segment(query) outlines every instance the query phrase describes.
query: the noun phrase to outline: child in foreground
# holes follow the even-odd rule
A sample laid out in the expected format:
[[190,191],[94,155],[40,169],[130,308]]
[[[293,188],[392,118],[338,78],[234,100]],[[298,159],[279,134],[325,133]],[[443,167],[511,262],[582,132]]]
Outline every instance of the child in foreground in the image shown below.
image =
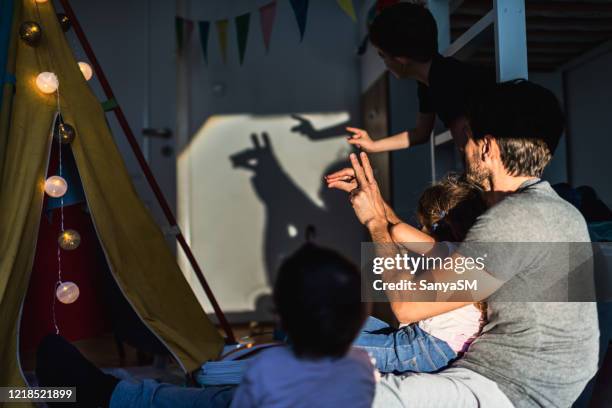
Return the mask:
[[252,361],[234,397],[232,407],[370,407],[373,399],[375,384],[374,370],[365,351],[350,346],[363,324],[366,314],[366,304],[361,302],[360,276],[357,268],[337,253],[307,244],[281,266],[274,290],[274,299],[283,329],[287,333],[290,347],[273,348],[263,352]]
[[75,407],[150,408],[221,408],[278,407],[308,408],[313,407],[370,407],[374,398],[375,372],[366,351],[350,348],[367,315],[366,304],[361,302],[360,277],[357,267],[335,252],[307,244],[284,262],[280,269],[274,289],[274,299],[283,329],[287,333],[290,346],[273,347],[263,351],[251,360],[239,386],[209,387],[183,387],[146,380],[139,382],[121,381],[113,376],[105,374],[82,356],[76,348],[61,337],[54,335],[46,336],[38,350],[36,374],[42,386],[74,386],[77,390],[77,402],[70,405]]
[[[408,321],[401,321],[402,327],[396,329],[384,322],[371,316],[353,345],[366,349],[375,360],[377,369],[383,373],[420,372],[433,372],[445,367],[464,352],[472,341],[481,331],[486,314],[486,304],[470,304],[450,312],[439,314],[447,302],[415,302],[410,305],[412,318]],[[412,251],[411,245],[422,243],[445,242],[449,243],[462,241],[470,228],[486,208],[479,188],[455,175],[449,175],[441,181],[425,190],[420,197],[417,210],[417,218],[424,230],[419,230],[407,224],[401,223],[394,226],[392,230],[392,239]],[[449,247],[449,254],[453,251]]]

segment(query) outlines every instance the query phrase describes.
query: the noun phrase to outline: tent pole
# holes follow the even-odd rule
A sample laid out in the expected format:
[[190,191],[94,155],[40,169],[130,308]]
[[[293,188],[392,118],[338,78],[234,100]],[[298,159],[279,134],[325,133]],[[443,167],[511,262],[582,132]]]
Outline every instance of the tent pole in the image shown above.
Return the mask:
[[[212,291],[208,284],[196,259],[178,226],[175,218],[147,162],[120,106],[116,103],[113,111],[150,186],[171,227],[177,229],[176,238],[188,259],[215,312],[220,324],[226,335],[226,341],[231,343],[235,342],[234,334]],[[64,11],[70,20],[73,28],[95,72],[107,99],[116,101],[111,87],[76,16],[68,0],[60,0]]]

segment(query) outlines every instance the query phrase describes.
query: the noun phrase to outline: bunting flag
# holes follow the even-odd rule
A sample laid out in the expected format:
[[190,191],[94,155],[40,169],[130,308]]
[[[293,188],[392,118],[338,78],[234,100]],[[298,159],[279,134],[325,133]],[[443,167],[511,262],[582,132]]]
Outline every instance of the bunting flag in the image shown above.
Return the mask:
[[189,41],[193,30],[194,24],[194,22],[192,20],[184,19],[184,28],[185,40],[185,44]]
[[201,45],[202,52],[205,63],[208,64],[208,41],[210,25],[209,21],[201,21],[197,24],[199,25],[199,30]]
[[175,26],[177,41],[177,49],[179,53],[182,51],[183,43],[184,21],[185,20],[181,17],[177,16],[175,19]]
[[[214,22],[217,32],[220,52],[223,62],[227,64],[227,57],[229,18],[213,21],[195,21],[176,16],[175,21],[178,53],[182,52],[192,33],[195,22],[199,28],[199,34],[204,62],[208,65],[208,46],[211,26]],[[266,52],[269,50],[273,28],[276,16],[277,0],[271,0],[270,2],[260,7],[259,11],[262,34]],[[244,63],[250,27],[251,11],[234,18],[236,29],[240,65]],[[309,4],[309,0],[289,0],[297,22],[300,34],[300,41],[303,41],[306,27]],[[374,18],[376,12],[397,3],[401,0],[377,0],[368,13],[368,22]],[[357,21],[356,12],[354,6],[354,0],[336,0],[337,4],[353,21]],[[365,48],[362,43],[360,48]]]
[[298,25],[300,32],[300,41],[302,41],[304,36],[307,18],[307,14],[308,10],[309,0],[290,0]]
[[239,59],[241,66],[245,58],[244,57],[248,38],[250,22],[250,13],[246,13],[235,18],[239,55]]
[[260,20],[262,31],[265,48],[267,53],[269,51],[269,47],[271,36],[273,26],[276,13],[276,0],[275,0],[270,3],[261,7],[259,10],[260,14]]
[[221,20],[215,22],[217,31],[220,50],[223,62],[227,64],[227,49],[228,27],[229,23],[227,19]]
[[353,0],[336,0],[341,9],[356,23],[357,19],[353,3]]

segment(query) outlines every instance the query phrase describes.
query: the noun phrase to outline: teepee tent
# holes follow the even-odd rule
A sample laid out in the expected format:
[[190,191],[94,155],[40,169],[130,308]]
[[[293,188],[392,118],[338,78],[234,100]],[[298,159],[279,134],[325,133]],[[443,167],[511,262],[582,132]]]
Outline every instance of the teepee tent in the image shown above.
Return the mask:
[[[223,339],[202,309],[182,273],[160,230],[137,195],[105,119],[105,112],[83,77],[58,21],[52,2],[38,3],[32,0],[1,0],[3,25],[9,11],[10,39],[3,45],[0,40],[0,61],[7,74],[2,77],[3,93],[0,117],[0,386],[21,386],[25,384],[19,361],[19,332],[20,316],[31,274],[44,198],[44,184],[53,139],[52,132],[58,109],[57,94],[45,94],[38,91],[35,81],[38,74],[45,71],[55,72],[59,81],[59,102],[63,119],[75,128],[77,136],[70,145],[78,171],[93,224],[110,270],[122,292],[147,327],[156,334],[187,373],[195,370],[204,362],[218,356],[223,344]],[[39,23],[43,33],[39,44],[33,47],[20,40],[19,27],[25,20]]]

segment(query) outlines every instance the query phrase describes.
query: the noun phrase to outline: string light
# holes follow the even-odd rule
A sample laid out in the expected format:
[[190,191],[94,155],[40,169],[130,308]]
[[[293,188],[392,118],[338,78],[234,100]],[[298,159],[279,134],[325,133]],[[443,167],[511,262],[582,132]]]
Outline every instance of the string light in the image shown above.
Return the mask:
[[[56,120],[61,121],[57,127],[58,155],[58,175],[49,177],[45,182],[44,190],[50,197],[59,198],[60,202],[60,232],[58,236],[57,257],[57,280],[54,288],[55,296],[52,303],[52,318],[56,333],[59,335],[60,331],[55,308],[56,300],[64,304],[72,304],[79,298],[80,290],[76,283],[62,280],[62,249],[68,251],[76,249],[80,245],[81,239],[80,235],[76,230],[64,229],[64,197],[68,188],[67,182],[62,176],[62,144],[70,143],[75,137],[76,132],[71,125],[63,123],[62,119],[59,86],[59,78],[52,72],[41,72],[36,78],[35,84],[43,94],[51,94],[56,93],[57,107]],[[31,45],[35,44],[40,38],[41,32],[40,26],[34,22],[28,22],[21,25],[20,35],[25,42]],[[63,14],[57,14],[62,30],[67,31],[70,27],[70,20]],[[79,63],[79,68],[87,80],[92,76],[91,67],[85,63]],[[40,12],[38,8],[38,4],[47,2],[49,0],[35,0],[37,14],[40,21]],[[51,62],[54,58],[51,51],[47,49]]]
[[88,81],[92,78],[93,74],[93,71],[91,67],[88,63],[84,62],[78,62],[79,67],[86,81]]
[[71,27],[71,22],[69,18],[66,14],[62,13],[57,13],[57,17],[59,21],[61,27],[64,32],[67,32]]
[[20,37],[27,45],[34,46],[38,45],[42,36],[42,30],[39,24],[35,22],[31,21],[27,21],[22,23],[19,31]]
[[58,239],[58,243],[61,248],[65,250],[72,250],[76,249],[80,245],[81,237],[77,230],[69,229],[64,231],[60,232]]
[[76,133],[74,129],[70,124],[64,123],[60,123],[58,127],[58,135],[60,140],[62,144],[67,144],[71,143],[74,139],[76,135]]
[[42,72],[37,76],[36,81],[37,86],[40,91],[46,94],[51,94],[57,91],[59,85],[59,81],[57,77],[54,73],[50,72]]
[[59,176],[51,176],[45,181],[45,185],[44,190],[50,197],[57,198],[61,197],[67,192],[68,186],[66,181],[63,177]]
[[69,304],[73,303],[78,299],[80,292],[79,287],[73,282],[67,281],[59,284],[56,290],[56,296],[59,301],[64,304]]

